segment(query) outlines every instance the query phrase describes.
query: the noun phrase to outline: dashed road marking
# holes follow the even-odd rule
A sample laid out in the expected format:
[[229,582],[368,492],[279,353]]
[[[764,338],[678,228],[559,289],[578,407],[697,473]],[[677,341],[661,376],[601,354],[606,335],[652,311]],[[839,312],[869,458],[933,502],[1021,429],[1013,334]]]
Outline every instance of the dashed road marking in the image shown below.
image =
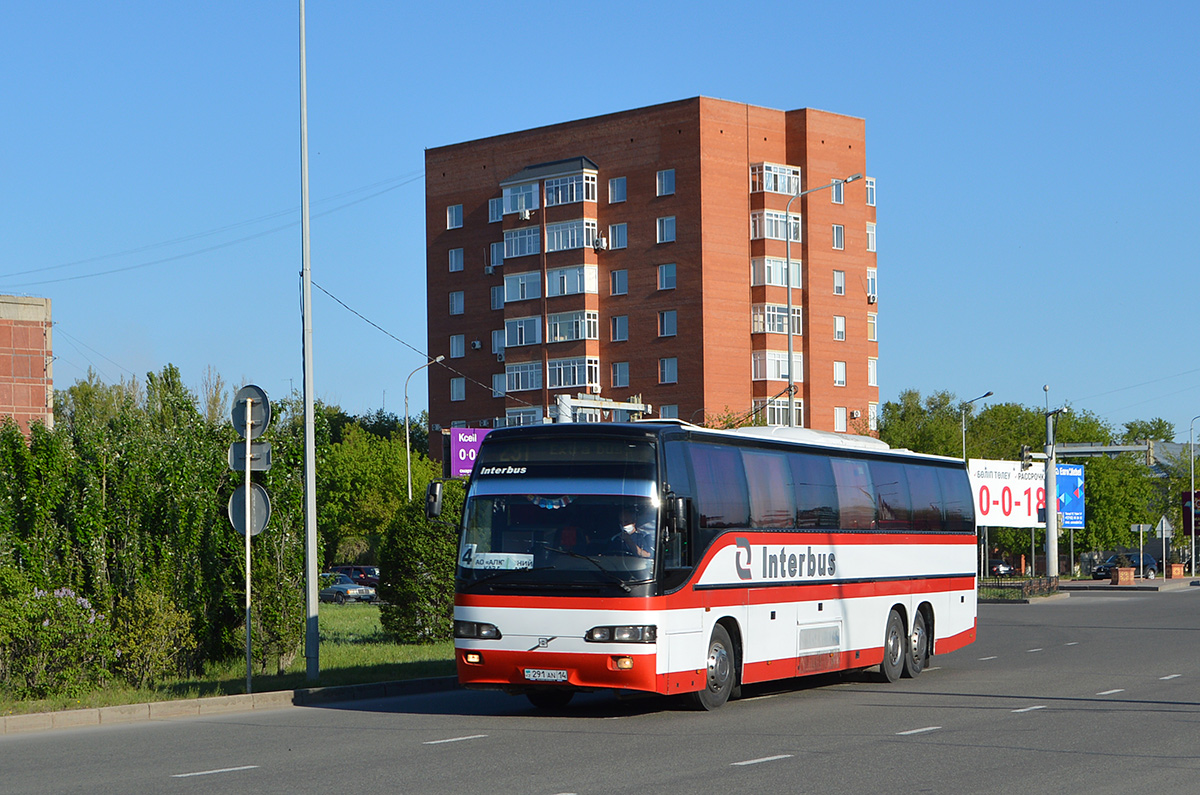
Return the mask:
[[897,736],[908,736],[936,731],[943,728],[939,726],[930,726],[922,728],[899,732],[896,733]]
[[752,765],[784,759],[791,758],[792,754],[782,754],[773,756],[747,760],[731,763],[731,766],[745,766]]
[[1112,689],[1096,693],[1097,696],[1102,696],[1111,695],[1119,693],[1124,692],[1124,689]]
[[487,737],[486,733],[474,735],[423,742],[423,744],[432,745],[450,743],[483,738]]
[[1044,705],[1037,705],[1024,708],[1011,710],[1014,713],[1026,713],[1038,710],[1044,709],[1047,707]]
[[211,775],[223,773],[243,771],[260,767],[256,765],[245,765],[242,766],[202,771],[172,775],[173,778],[182,778]]
[[1165,681],[1170,680],[1178,678],[1182,675],[1179,674],[1173,674],[1161,677],[1160,676],[1160,681]]

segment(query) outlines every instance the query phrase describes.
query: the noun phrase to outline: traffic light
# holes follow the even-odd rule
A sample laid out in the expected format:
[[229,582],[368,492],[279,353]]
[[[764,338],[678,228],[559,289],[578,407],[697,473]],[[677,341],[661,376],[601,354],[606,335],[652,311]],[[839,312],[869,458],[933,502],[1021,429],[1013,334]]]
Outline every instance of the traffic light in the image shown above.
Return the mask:
[[1021,470],[1028,470],[1032,464],[1032,448],[1028,445],[1021,445]]

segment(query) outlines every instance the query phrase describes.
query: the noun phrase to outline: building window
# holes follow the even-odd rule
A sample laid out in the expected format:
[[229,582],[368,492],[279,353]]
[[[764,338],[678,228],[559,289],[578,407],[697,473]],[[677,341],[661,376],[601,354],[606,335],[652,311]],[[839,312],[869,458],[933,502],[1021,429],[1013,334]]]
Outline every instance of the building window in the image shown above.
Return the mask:
[[575,357],[566,359],[548,360],[548,388],[599,386],[599,359],[594,357]]
[[503,211],[503,198],[491,198],[488,205],[489,211],[489,223],[493,223],[502,221]]
[[832,248],[836,250],[844,250],[844,226],[836,224],[832,226]]
[[539,424],[544,420],[540,409],[536,407],[532,408],[510,409],[506,410],[505,425],[509,427]]
[[535,210],[538,206],[538,183],[528,183],[503,188],[502,201],[504,214],[510,214],[528,210]]
[[678,419],[678,404],[668,404],[660,406],[659,413],[660,418],[665,419]]
[[492,339],[491,352],[494,354],[503,354],[505,350],[506,334],[505,329],[498,329],[491,332]]
[[540,297],[540,286],[541,278],[540,273],[534,271],[508,275],[504,277],[504,297],[506,302],[510,302],[538,298]]
[[663,264],[658,266],[658,290],[671,290],[676,288],[676,266],[673,262],[668,264]]
[[876,182],[875,178],[865,178],[866,196],[866,204],[869,206],[876,206]]
[[834,386],[845,387],[846,385],[846,363],[842,361],[836,361],[833,363],[834,367]]
[[844,316],[834,316],[834,339],[837,341],[844,341],[846,338],[846,320]]
[[505,321],[505,344],[506,348],[519,346],[541,344],[541,316],[509,319]]
[[876,431],[878,430],[879,409],[878,403],[868,403],[868,424],[869,430]]
[[751,239],[764,239],[785,240],[790,225],[791,240],[796,243],[801,241],[801,215],[768,210],[751,212]]
[[614,388],[624,388],[629,386],[629,362],[614,362],[611,367],[611,386]]
[[546,251],[551,252],[584,248],[593,244],[597,234],[597,222],[593,220],[579,220],[546,225]]
[[659,359],[659,384],[677,383],[678,378],[677,365],[677,358],[673,357]]
[[[751,286],[761,286],[765,285],[784,286],[787,272],[787,260],[783,258],[766,257],[751,259]],[[791,261],[791,280],[793,288],[802,288],[802,261],[794,257]]]
[[628,341],[628,316],[621,315],[610,317],[610,337],[611,341]]
[[[787,306],[774,304],[754,304],[752,308],[752,333],[768,333],[787,334]],[[791,334],[802,335],[802,307],[792,306]]]
[[867,313],[867,341],[876,342],[878,341],[877,332],[877,313]]
[[833,270],[833,295],[845,295],[845,272],[840,270]]
[[505,289],[503,285],[497,285],[490,287],[491,309],[496,310],[503,309],[504,303]]
[[867,268],[867,286],[868,300],[874,302],[877,298],[878,291],[877,282],[877,268]]
[[586,293],[591,294],[597,294],[598,271],[596,265],[583,265],[564,268],[551,269],[547,271],[547,297],[553,297]]
[[838,204],[844,204],[844,182],[839,181],[835,181],[830,191],[831,203]]
[[800,183],[801,169],[789,166],[767,163],[751,165],[751,192],[769,192],[790,195],[801,193]]
[[845,407],[834,407],[834,430],[837,432],[847,432],[847,411]]
[[657,196],[663,196],[675,194],[675,169],[666,169],[657,172]]
[[455,377],[450,379],[450,401],[461,401],[465,400],[465,377]]
[[454,315],[460,315],[464,314],[464,291],[454,291],[449,293],[449,314]]
[[627,224],[626,223],[614,224],[609,226],[609,232],[608,245],[609,249],[623,249],[627,247]]
[[504,259],[504,254],[505,246],[504,242],[494,242],[490,244],[490,253],[488,265],[495,267],[502,266]]
[[[772,399],[754,399],[752,405],[756,412],[762,417],[768,426],[788,426],[788,402],[787,398],[774,398]],[[795,414],[792,424],[796,427],[803,427],[803,402],[799,399],[794,400]]]
[[662,217],[657,219],[657,243],[673,242],[676,238],[676,225],[674,216]]
[[507,379],[505,373],[497,373],[492,375],[492,397],[495,398],[504,396],[506,392],[506,383]]
[[504,231],[504,241],[503,258],[506,259],[536,254],[540,253],[540,231],[538,227],[532,226]]
[[610,295],[624,295],[628,293],[627,278],[627,270],[623,269],[610,271]]
[[[766,350],[752,352],[752,380],[788,380],[787,351]],[[803,382],[803,352],[793,351],[794,373],[792,382]]]
[[461,228],[463,224],[463,206],[460,204],[448,206],[446,215],[447,219],[447,229],[452,229]]
[[525,391],[542,388],[542,371],[540,362],[527,362],[523,363],[506,365],[506,392]]
[[596,202],[596,175],[588,173],[548,179],[545,182],[545,207],[588,201]]
[[617,177],[609,180],[609,204],[620,203],[626,201],[626,177]]
[[874,357],[869,357],[867,361],[868,386],[874,387],[878,387],[877,370],[878,360]]
[[658,312],[658,331],[660,337],[666,337],[675,336],[677,332],[677,314],[676,310],[667,310]]
[[465,335],[459,334],[450,336],[450,358],[461,358],[465,356]]
[[876,223],[866,223],[867,243],[867,250],[870,252],[876,252]]
[[460,248],[449,249],[449,272],[462,272],[464,264],[464,250]]
[[585,310],[565,313],[557,313],[548,315],[547,342],[551,343],[587,339],[598,339],[598,312]]

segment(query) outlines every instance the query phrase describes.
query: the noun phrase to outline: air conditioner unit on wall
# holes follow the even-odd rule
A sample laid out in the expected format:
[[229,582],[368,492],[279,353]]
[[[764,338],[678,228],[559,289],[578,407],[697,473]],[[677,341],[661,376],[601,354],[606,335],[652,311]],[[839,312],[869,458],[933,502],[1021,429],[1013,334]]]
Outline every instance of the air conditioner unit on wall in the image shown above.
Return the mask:
[[872,293],[867,293],[867,300],[868,304],[875,304],[877,300],[876,294]]
[[607,250],[608,246],[608,242],[606,238],[602,236],[597,236],[593,241],[593,247],[596,252]]
[[495,268],[491,265],[485,265],[485,274],[490,275],[494,273]]
[[473,340],[471,344],[472,349],[477,350],[481,349],[483,343],[479,340]]
[[589,385],[589,390],[591,394],[601,394],[601,386],[597,384]]
[[852,410],[850,413],[850,417],[853,419],[857,419],[861,417],[861,411],[857,410]]
[[532,211],[527,209],[519,210],[518,215],[519,219],[523,221],[529,221],[532,215]]
[[505,356],[504,352],[500,352],[496,354],[496,358],[497,362],[503,363],[505,360]]

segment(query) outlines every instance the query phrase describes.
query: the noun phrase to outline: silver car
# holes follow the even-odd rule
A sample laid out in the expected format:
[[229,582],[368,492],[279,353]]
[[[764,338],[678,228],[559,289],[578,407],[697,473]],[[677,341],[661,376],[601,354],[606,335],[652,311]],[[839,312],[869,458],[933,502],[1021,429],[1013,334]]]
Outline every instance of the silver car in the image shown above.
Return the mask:
[[365,602],[375,601],[376,593],[375,589],[369,586],[359,585],[344,574],[338,573],[322,573],[320,577],[319,601],[341,604],[354,601]]

